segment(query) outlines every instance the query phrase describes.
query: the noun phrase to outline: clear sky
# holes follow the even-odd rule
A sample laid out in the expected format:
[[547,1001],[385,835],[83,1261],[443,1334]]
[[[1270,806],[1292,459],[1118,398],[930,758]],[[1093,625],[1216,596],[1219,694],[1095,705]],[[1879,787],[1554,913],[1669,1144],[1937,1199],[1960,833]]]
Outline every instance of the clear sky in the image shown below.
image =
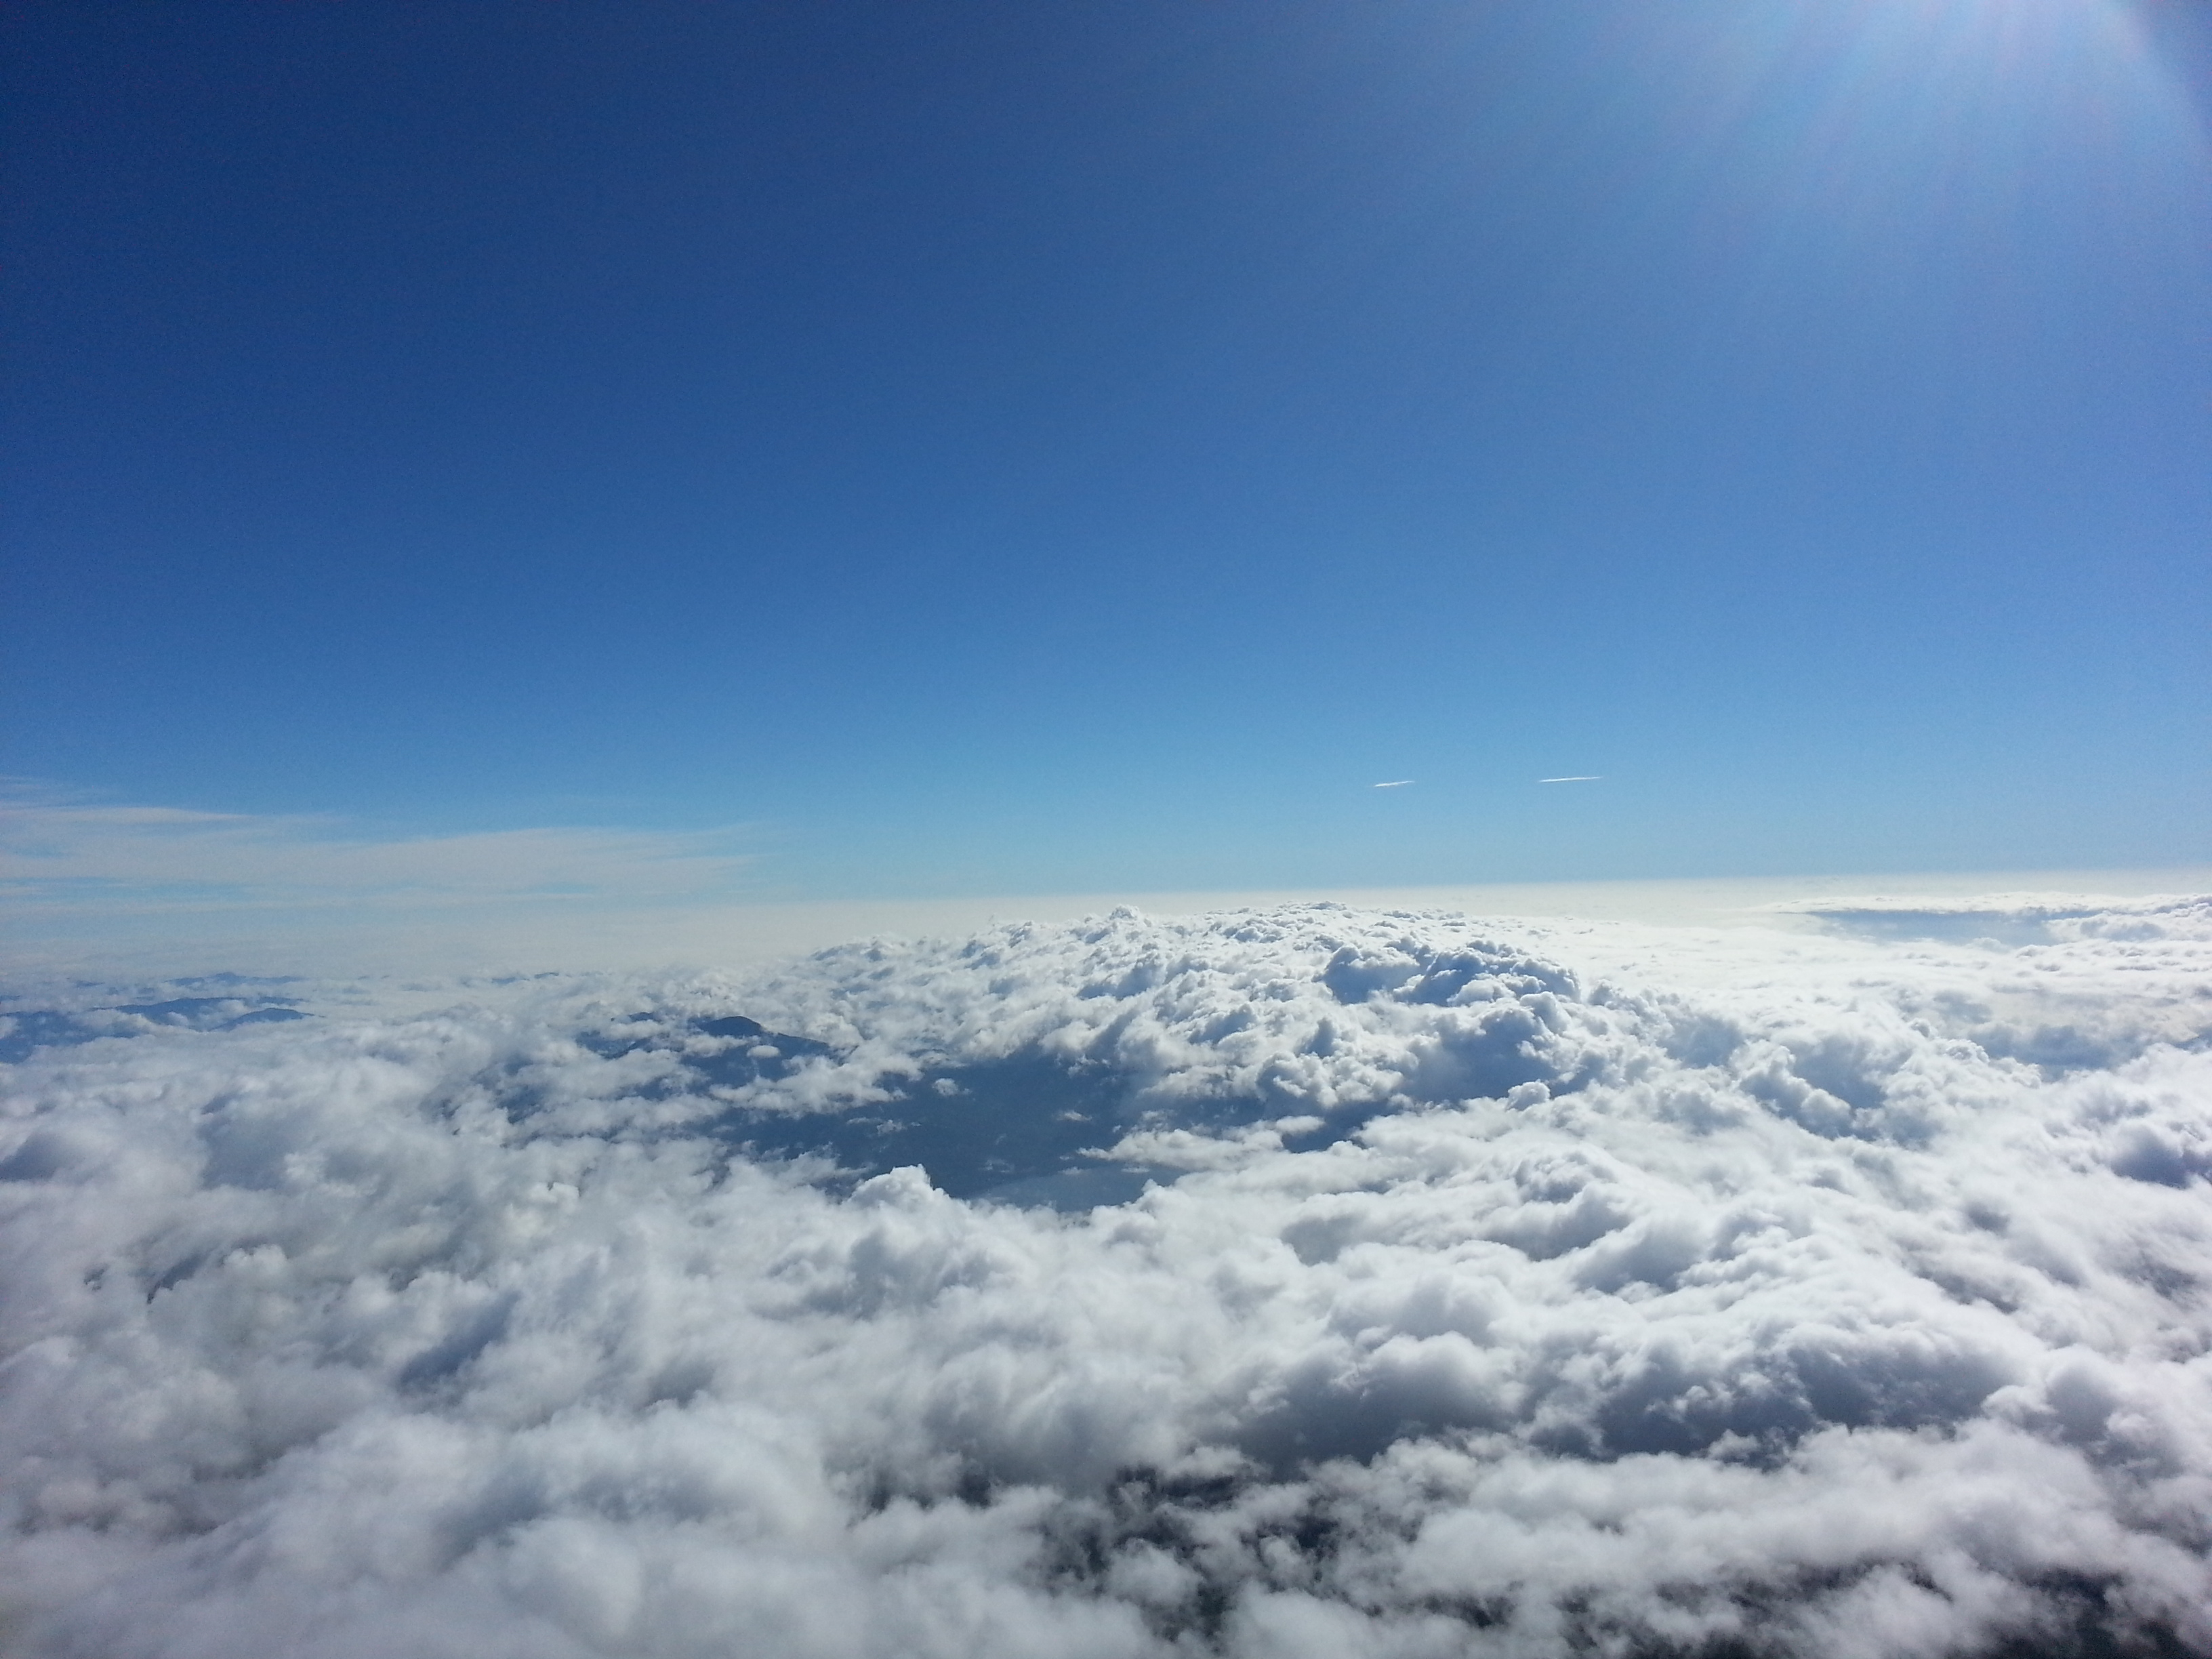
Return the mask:
[[331,834],[503,851],[513,831],[741,857],[744,890],[801,898],[2185,863],[2212,852],[2212,214],[2203,7],[2072,0],[507,0],[167,5],[15,3],[3,12],[7,772],[46,833],[314,823]]

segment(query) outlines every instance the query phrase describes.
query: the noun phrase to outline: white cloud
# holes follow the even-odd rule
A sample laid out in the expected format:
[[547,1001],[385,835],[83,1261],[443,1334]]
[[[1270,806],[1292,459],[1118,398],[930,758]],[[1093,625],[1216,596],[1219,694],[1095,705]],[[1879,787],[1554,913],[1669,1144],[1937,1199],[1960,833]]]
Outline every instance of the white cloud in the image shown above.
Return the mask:
[[[2089,927],[2026,947],[1522,922],[1309,906],[1164,922],[1131,913],[921,944],[878,939],[740,977],[567,979],[407,1019],[319,1018],[216,1032],[163,1028],[40,1052],[12,1070],[0,1133],[0,1645],[25,1659],[235,1655],[1546,1655],[1752,1650],[1804,1656],[2094,1652],[2140,1638],[2212,1654],[2212,1005],[2204,939]],[[1132,1164],[1173,1183],[1096,1211],[964,1200],[941,1189],[1048,1196],[1070,1165],[1100,1181]],[[732,1155],[813,1140],[884,1172],[822,1183],[822,1166]]]
[[722,890],[747,860],[730,849],[731,831],[682,834],[583,828],[536,828],[437,836],[374,836],[333,818],[263,816],[88,803],[19,786],[0,796],[0,888],[13,903],[48,910],[227,909],[338,904],[388,906],[562,897],[641,899],[700,895]]

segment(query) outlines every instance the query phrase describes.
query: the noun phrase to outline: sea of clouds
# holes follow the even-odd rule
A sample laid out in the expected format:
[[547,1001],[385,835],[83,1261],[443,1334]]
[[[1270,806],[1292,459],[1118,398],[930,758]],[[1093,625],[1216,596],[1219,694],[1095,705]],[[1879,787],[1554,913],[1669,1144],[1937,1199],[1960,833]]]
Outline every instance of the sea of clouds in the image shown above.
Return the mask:
[[740,975],[566,977],[382,994],[327,981],[17,986],[0,1050],[0,1652],[23,1659],[649,1656],[1860,1656],[2212,1654],[2212,901],[2018,901],[1935,907],[1830,905],[1828,933],[1519,922],[1325,906],[999,928],[957,942],[870,941]]

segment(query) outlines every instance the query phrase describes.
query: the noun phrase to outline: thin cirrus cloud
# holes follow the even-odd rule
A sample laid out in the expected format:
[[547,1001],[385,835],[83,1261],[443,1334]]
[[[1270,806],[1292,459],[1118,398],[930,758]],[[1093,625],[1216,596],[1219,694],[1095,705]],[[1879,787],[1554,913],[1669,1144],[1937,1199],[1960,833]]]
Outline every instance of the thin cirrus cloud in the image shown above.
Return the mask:
[[545,827],[446,836],[380,836],[331,817],[214,812],[162,806],[93,803],[18,782],[0,794],[0,890],[19,907],[106,912],[334,905],[374,907],[547,898],[653,899],[704,896],[722,890],[749,859],[732,848],[733,831],[668,832],[591,828]]

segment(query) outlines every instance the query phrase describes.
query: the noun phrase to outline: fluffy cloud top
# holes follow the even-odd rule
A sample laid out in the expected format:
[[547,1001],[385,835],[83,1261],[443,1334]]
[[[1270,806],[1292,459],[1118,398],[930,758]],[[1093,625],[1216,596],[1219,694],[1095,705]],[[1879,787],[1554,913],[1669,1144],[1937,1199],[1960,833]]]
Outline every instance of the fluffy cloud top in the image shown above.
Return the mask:
[[[1127,912],[1074,927],[1007,927],[958,943],[866,943],[746,979],[559,981],[411,1018],[368,1020],[298,993],[165,1018],[144,990],[22,1027],[0,1139],[0,1650],[28,1659],[300,1656],[1352,1655],[2212,1653],[2212,953],[2202,902],[2078,915],[2020,948],[1520,925],[1310,907],[1163,923]],[[316,1017],[238,1024],[261,1006]]]

